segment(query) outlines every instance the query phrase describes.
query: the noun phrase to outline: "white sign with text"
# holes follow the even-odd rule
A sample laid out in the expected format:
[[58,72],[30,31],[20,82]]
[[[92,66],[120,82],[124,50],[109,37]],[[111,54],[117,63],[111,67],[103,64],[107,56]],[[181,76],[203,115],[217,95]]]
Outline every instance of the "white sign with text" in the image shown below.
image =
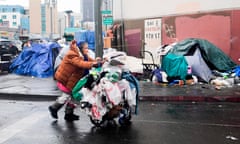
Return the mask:
[[[146,20],[145,21],[144,29],[145,45],[145,49],[146,51],[150,51],[152,53],[155,60],[155,63],[159,63],[159,58],[157,56],[157,47],[158,49],[161,45],[161,19],[148,19]],[[147,58],[148,56],[146,55],[146,58],[149,59],[150,58]]]

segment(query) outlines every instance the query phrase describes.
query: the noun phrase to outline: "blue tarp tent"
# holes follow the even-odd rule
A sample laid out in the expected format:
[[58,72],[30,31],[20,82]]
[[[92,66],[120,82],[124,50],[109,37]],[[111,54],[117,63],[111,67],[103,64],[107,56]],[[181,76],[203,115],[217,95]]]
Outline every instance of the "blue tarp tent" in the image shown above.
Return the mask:
[[77,42],[82,41],[84,41],[88,43],[88,45],[89,49],[94,50],[95,50],[95,32],[93,31],[87,30],[83,30],[81,31],[75,32],[74,37],[74,38]]
[[[74,37],[74,38],[77,42],[84,41],[88,43],[89,50],[90,49],[94,51],[95,51],[95,32],[90,30],[80,30],[82,31],[75,32]],[[102,34],[104,38],[104,31]]]
[[47,44],[34,44],[29,48],[24,49],[16,59],[14,59],[10,67],[10,71],[17,74],[22,75],[32,76],[37,77],[43,78],[53,76],[54,70],[54,63],[55,59],[58,54],[60,49],[60,45],[56,43],[49,43]]

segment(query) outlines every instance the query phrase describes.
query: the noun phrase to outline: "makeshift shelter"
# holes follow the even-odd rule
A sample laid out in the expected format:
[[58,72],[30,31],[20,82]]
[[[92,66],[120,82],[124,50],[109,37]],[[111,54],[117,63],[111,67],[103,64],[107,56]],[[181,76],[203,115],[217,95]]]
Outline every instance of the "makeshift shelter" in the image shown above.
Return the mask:
[[197,76],[203,80],[203,81],[208,82],[213,78],[213,75],[211,71],[205,62],[202,57],[199,49],[196,49],[193,55],[191,56],[185,56],[185,58],[188,64],[188,66],[191,66],[192,74],[196,76]]
[[[88,44],[89,49],[95,51],[95,31],[89,30],[81,30],[76,32],[75,31],[74,38],[78,43],[81,41],[87,42]],[[104,32],[103,32],[102,33],[103,38],[105,34]]]
[[94,31],[86,30],[80,30],[82,31],[75,32],[74,38],[77,42],[82,41],[84,41],[88,43],[88,45],[89,49],[94,50],[95,50],[95,33]]
[[186,39],[173,45],[171,45],[172,47],[168,52],[166,56],[163,56],[162,65],[162,69],[167,73],[168,77],[184,80],[185,80],[187,73],[187,67],[191,65],[192,73],[192,74],[197,76],[198,77],[203,81],[208,82],[213,78],[212,70],[216,70],[222,72],[231,71],[236,65],[227,55],[218,48],[211,43],[206,40],[190,38],[191,39]]
[[22,75],[32,76],[41,78],[48,77],[52,76],[54,71],[54,68],[53,68],[55,60],[59,52],[60,46],[59,44],[55,43],[50,43],[46,44],[34,44],[29,48],[24,49],[16,59],[14,59],[10,67],[10,71],[17,74]]
[[172,79],[178,79],[185,80],[185,79],[187,75],[187,68],[188,64],[184,57],[185,56],[179,56],[172,54],[167,54],[167,55],[163,57],[162,65],[162,69],[167,73],[168,77],[170,77]]
[[228,71],[234,68],[236,65],[223,51],[211,43],[206,40],[202,39],[190,38],[177,43],[177,44],[173,46],[173,48],[168,52],[177,55],[181,55],[183,56],[188,55],[192,55],[198,47],[199,51],[200,50],[202,57],[208,66],[211,70],[226,71]]

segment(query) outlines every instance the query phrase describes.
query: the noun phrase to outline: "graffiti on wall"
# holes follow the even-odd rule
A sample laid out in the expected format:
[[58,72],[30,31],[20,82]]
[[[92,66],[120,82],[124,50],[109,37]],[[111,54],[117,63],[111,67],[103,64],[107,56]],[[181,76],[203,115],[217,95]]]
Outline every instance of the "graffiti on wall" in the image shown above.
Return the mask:
[[170,38],[176,38],[176,32],[173,25],[166,24],[162,25],[164,26],[164,28],[166,35]]

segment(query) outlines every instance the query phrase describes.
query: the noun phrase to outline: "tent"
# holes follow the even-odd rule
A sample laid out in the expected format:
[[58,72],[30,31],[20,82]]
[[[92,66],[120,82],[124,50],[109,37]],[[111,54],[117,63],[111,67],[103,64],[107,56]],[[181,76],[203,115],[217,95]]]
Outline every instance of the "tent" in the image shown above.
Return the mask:
[[[80,41],[84,41],[88,43],[88,46],[90,50],[95,51],[95,32],[91,30],[82,30],[75,32],[74,37],[74,39],[79,43]],[[105,34],[104,32],[103,32],[102,33],[103,38]]]
[[169,77],[178,78],[184,80],[185,80],[187,73],[187,67],[190,66],[192,67],[192,74],[198,76],[202,81],[209,82],[213,77],[212,70],[216,70],[222,72],[231,71],[236,65],[227,55],[214,45],[206,40],[202,39],[198,39],[190,38],[191,39],[186,39],[172,46],[172,47],[169,51],[166,56],[163,57],[162,64],[162,69],[166,72]]
[[162,64],[162,70],[165,71],[170,79],[175,79],[173,78],[178,79],[185,80],[185,79],[187,75],[187,68],[188,64],[184,57],[185,56],[179,56],[172,54],[167,54],[167,55],[163,57]]
[[53,68],[55,60],[59,52],[60,46],[59,44],[55,43],[49,43],[45,44],[34,44],[30,47],[23,50],[16,59],[15,58],[10,66],[10,71],[17,74],[22,75],[32,76],[37,77],[43,78],[45,77],[49,77],[53,75],[54,68]]
[[203,81],[208,82],[213,78],[213,75],[211,71],[205,62],[202,57],[199,49],[196,49],[193,55],[191,56],[185,56],[185,58],[188,64],[188,66],[191,66],[192,72],[193,75],[197,76],[203,80]]
[[95,50],[95,33],[94,31],[86,30],[80,30],[82,31],[75,32],[74,38],[77,42],[82,41],[84,41],[88,43],[88,45],[89,49],[94,50]]
[[182,56],[189,55],[193,55],[193,54],[198,47],[200,51],[202,56],[202,57],[208,66],[211,70],[216,70],[224,72],[233,69],[236,65],[223,51],[211,43],[206,40],[202,39],[190,38],[182,41],[173,46],[173,48],[168,52],[177,55],[184,55]]

